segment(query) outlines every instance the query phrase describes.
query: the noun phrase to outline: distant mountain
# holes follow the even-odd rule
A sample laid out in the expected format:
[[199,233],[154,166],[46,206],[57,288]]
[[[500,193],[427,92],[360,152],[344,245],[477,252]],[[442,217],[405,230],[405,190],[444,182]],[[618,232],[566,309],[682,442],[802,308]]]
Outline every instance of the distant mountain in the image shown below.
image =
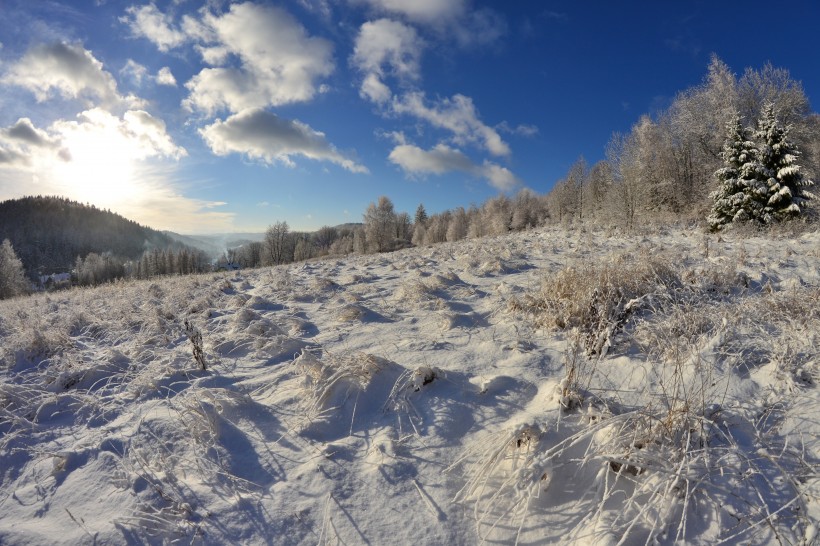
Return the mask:
[[180,243],[202,251],[207,254],[209,258],[215,258],[220,256],[224,250],[221,246],[214,244],[196,235],[183,235],[169,231],[163,231],[162,233]]
[[116,256],[129,259],[139,259],[145,250],[156,248],[180,249],[188,246],[158,231],[141,225],[112,212],[59,197],[37,196],[0,202],[0,240],[9,239],[29,276],[67,271],[72,268],[77,256],[84,257],[92,252],[100,254],[109,252]]
[[168,231],[162,233],[164,233],[175,240],[189,246],[203,251],[213,258],[217,258],[223,255],[227,250],[239,247],[252,242],[259,242],[265,239],[265,233],[248,233],[244,232],[217,234],[201,235],[182,235]]

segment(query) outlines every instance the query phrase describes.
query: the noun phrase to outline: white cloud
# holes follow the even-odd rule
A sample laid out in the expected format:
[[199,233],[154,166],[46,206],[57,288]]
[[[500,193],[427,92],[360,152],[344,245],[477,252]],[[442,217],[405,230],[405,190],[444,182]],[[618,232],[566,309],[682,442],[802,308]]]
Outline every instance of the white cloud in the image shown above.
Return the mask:
[[47,171],[64,163],[76,163],[81,156],[87,156],[91,163],[87,167],[94,168],[93,161],[99,162],[99,170],[104,171],[104,162],[122,160],[128,162],[156,158],[179,159],[187,154],[185,149],[176,145],[168,134],[164,122],[141,110],[129,110],[120,118],[101,108],[93,108],[80,113],[75,120],[57,120],[47,129],[36,128],[29,118],[21,118],[12,126],[0,129],[0,165],[20,169],[32,168]]
[[345,157],[326,140],[325,135],[300,122],[283,119],[274,114],[261,109],[250,109],[234,115],[223,121],[219,120],[199,131],[201,135],[214,153],[218,155],[227,155],[231,153],[244,154],[250,158],[262,160],[268,163],[280,162],[289,165],[293,165],[292,156],[301,156],[320,161],[328,161],[339,165],[349,171],[359,173],[367,172],[366,168]]
[[486,160],[485,160],[481,168],[481,172],[484,177],[489,180],[490,184],[497,189],[503,191],[511,191],[521,184],[514,174],[506,168]]
[[420,57],[425,45],[414,29],[400,22],[383,19],[362,24],[356,39],[352,62],[365,75],[361,88],[361,96],[379,104],[385,103],[393,95],[383,80],[386,76],[396,77],[403,81],[420,79]]
[[500,132],[526,137],[535,137],[539,132],[538,126],[533,125],[521,124],[513,128],[507,121],[503,121],[494,127]]
[[462,15],[465,10],[465,0],[351,0],[355,3],[366,4],[377,11],[389,13],[403,16],[414,22],[433,24],[454,19]]
[[360,91],[360,96],[373,102],[382,105],[387,103],[392,98],[392,92],[388,86],[382,82],[378,74],[371,73],[366,75],[362,83]]
[[331,0],[298,0],[300,5],[307,10],[316,13],[328,22],[332,16]]
[[121,75],[131,78],[137,86],[141,85],[148,72],[147,68],[143,65],[137,62],[132,59],[128,59],[127,63],[120,71]]
[[[58,120],[49,127],[48,133],[56,136],[71,158],[57,168],[53,175],[81,184],[84,177],[91,186],[122,185],[135,184],[135,180],[126,180],[134,177],[141,163],[149,159],[162,158],[177,160],[187,155],[186,149],[176,145],[168,134],[163,121],[142,110],[128,110],[120,117],[100,108],[93,108],[78,114],[75,120]],[[41,165],[48,164],[48,159],[40,161]]]
[[477,165],[460,150],[451,148],[444,144],[439,144],[430,150],[425,150],[416,146],[407,144],[398,144],[389,155],[389,160],[400,167],[407,174],[411,176],[432,174],[440,175],[452,172],[463,172],[478,177],[486,179],[492,186],[501,191],[509,191],[520,185],[520,181],[506,168],[486,160],[482,165]]
[[44,154],[55,153],[60,159],[65,160],[69,158],[68,152],[60,147],[60,137],[50,135],[44,130],[36,128],[29,118],[21,118],[13,125],[6,128],[0,128],[0,167],[25,168],[31,166],[35,157]]
[[9,69],[3,79],[4,83],[20,86],[33,92],[38,102],[44,101],[51,97],[55,91],[65,98],[77,98],[93,96],[105,103],[112,104],[124,100],[117,94],[117,85],[112,75],[103,69],[103,64],[89,51],[78,44],[57,43],[48,45],[38,45],[28,50],[20,60]]
[[400,144],[395,147],[389,155],[389,160],[399,166],[408,174],[443,174],[448,172],[457,171],[472,173],[475,169],[475,165],[467,156],[457,149],[453,149],[443,144],[439,144],[429,151],[420,148],[414,145]]
[[191,110],[201,110],[210,115],[224,109],[235,113],[246,109],[308,101],[317,93],[317,80],[330,74],[334,69],[332,58],[332,44],[327,40],[309,36],[305,28],[288,13],[277,7],[245,3],[232,5],[229,11],[221,15],[206,13],[201,22],[200,38],[212,38],[199,49],[206,63],[214,65],[225,65],[232,56],[239,58],[240,66],[218,66],[206,68],[185,84],[191,93],[183,104]]
[[124,114],[121,125],[121,130],[134,144],[136,149],[140,151],[143,157],[162,156],[177,159],[187,155],[186,150],[175,144],[167,133],[165,123],[160,119],[154,117],[142,110],[130,110]]
[[399,17],[416,24],[422,25],[435,32],[438,37],[447,41],[453,41],[462,48],[473,48],[477,46],[485,46],[495,42],[508,31],[508,25],[503,16],[496,11],[488,8],[472,8],[470,0],[349,0],[354,4],[365,5],[377,13]]
[[414,79],[419,78],[419,61],[424,45],[414,28],[399,22],[386,19],[380,19],[362,24],[356,39],[353,56],[354,64],[361,70],[365,72],[372,72],[382,75],[386,64],[396,76]]
[[[397,79],[399,85],[406,88],[421,79],[421,57],[426,45],[414,27],[398,21],[384,18],[362,24],[356,39],[350,63],[363,74],[359,96],[378,105],[385,116],[408,115],[424,121],[434,127],[451,133],[450,141],[458,146],[471,145],[479,147],[496,156],[509,156],[512,151],[496,129],[482,122],[471,98],[459,93],[450,98],[428,100],[424,92],[418,89],[395,93],[387,82],[389,78]],[[470,45],[492,41],[507,29],[505,22],[491,10],[479,10],[464,14],[464,2],[428,0],[405,2],[394,0],[366,0],[374,9],[404,16],[415,21],[430,23],[440,31],[446,27],[455,40],[462,45]],[[476,172],[476,168],[465,169],[466,156],[456,157],[454,149],[439,146],[428,152],[412,146],[399,146],[393,152],[390,159],[402,162],[406,166],[418,162],[411,171],[425,171],[424,167],[451,170],[446,161],[455,161],[462,165],[458,170]],[[493,179],[501,180],[497,172]]]
[[165,52],[182,44],[187,40],[186,33],[179,29],[173,28],[171,17],[160,12],[155,5],[153,3],[140,7],[132,6],[126,9],[127,16],[120,17],[120,21],[128,25],[134,36],[146,38],[155,44],[159,50]]
[[157,84],[160,85],[176,87],[177,86],[177,82],[174,76],[169,67],[165,66],[160,69],[157,74],[155,79]]
[[395,113],[412,115],[424,120],[436,127],[448,130],[453,133],[453,140],[459,144],[471,143],[481,146],[495,156],[506,156],[510,155],[510,149],[496,130],[484,124],[480,119],[471,98],[457,93],[451,98],[441,99],[431,106],[427,106],[424,94],[420,92],[412,92],[393,99],[392,108]]

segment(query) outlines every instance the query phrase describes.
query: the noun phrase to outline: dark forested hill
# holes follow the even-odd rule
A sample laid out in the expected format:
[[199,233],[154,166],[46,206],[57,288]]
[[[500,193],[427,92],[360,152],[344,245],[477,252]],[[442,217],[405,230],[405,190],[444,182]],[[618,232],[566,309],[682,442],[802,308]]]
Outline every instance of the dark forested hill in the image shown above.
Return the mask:
[[36,196],[0,202],[0,241],[6,238],[10,240],[16,253],[30,276],[71,270],[78,255],[83,257],[92,252],[100,254],[109,252],[115,256],[130,259],[139,259],[145,250],[155,248],[180,248],[185,246],[160,232],[140,225],[117,214],[63,198]]

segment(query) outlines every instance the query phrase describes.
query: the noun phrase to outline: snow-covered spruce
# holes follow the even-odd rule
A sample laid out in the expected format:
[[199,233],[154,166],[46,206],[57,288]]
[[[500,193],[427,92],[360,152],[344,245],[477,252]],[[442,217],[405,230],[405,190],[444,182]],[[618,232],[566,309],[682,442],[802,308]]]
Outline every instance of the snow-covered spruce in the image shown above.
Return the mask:
[[754,222],[761,225],[796,217],[805,211],[806,202],[814,197],[807,189],[813,185],[812,181],[804,177],[798,161],[801,155],[797,147],[788,137],[790,127],[780,125],[771,102],[764,106],[756,131],[743,127],[741,118],[735,114],[727,124],[727,136],[721,156],[725,165],[714,173],[720,186],[712,195],[714,202],[708,221],[714,231],[730,223]]

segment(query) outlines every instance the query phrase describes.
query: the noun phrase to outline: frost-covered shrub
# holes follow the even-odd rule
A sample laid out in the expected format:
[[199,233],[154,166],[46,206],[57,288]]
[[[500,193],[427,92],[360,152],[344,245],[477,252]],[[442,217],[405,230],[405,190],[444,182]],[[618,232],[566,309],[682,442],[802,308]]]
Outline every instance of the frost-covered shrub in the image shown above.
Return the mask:
[[671,298],[682,286],[680,277],[668,262],[647,256],[622,255],[606,263],[601,264],[581,262],[567,267],[545,278],[538,292],[513,303],[514,309],[526,310],[533,314],[536,324],[542,327],[559,329],[576,328],[581,332],[583,345],[589,354],[604,355],[611,345],[613,336],[635,312],[642,308],[656,305],[662,300]]

